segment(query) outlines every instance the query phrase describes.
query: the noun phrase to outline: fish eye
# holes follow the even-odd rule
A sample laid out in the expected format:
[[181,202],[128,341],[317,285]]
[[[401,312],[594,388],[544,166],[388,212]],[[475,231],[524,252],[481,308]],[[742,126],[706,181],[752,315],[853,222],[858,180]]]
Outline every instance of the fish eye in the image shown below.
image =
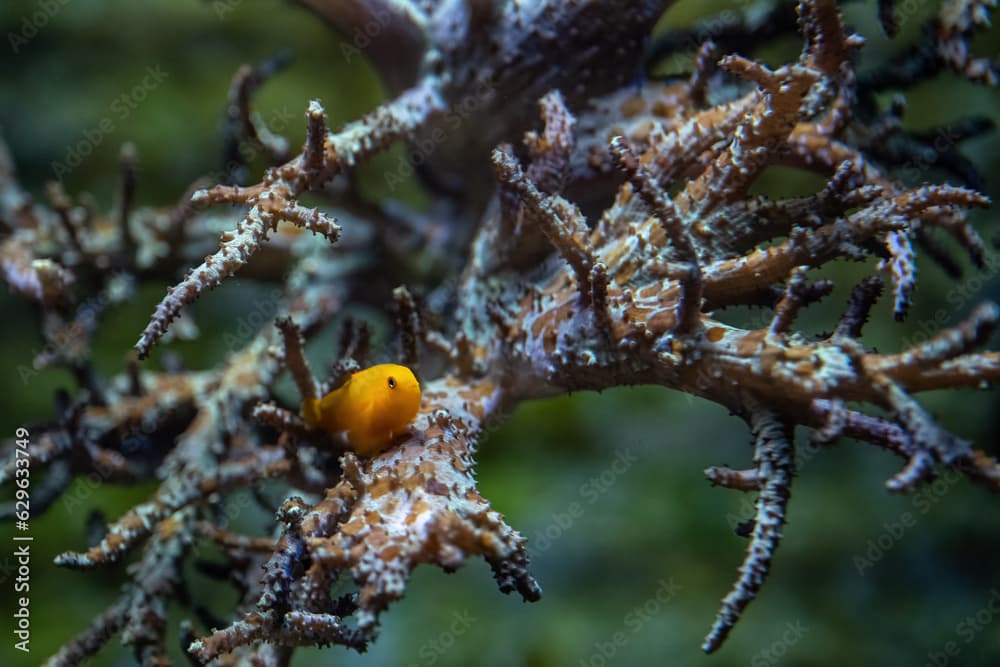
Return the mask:
[[393,390],[396,386],[396,381],[394,377],[390,376],[388,379],[388,387]]

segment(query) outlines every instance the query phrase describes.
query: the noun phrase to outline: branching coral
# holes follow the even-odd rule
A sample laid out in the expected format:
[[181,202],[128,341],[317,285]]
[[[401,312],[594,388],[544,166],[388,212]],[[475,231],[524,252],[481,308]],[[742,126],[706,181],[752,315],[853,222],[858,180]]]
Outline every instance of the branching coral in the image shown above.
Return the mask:
[[[295,645],[340,644],[362,650],[376,635],[380,614],[403,595],[412,569],[426,563],[451,571],[475,555],[489,562],[501,591],[537,601],[541,589],[529,573],[525,541],[478,492],[473,474],[480,437],[521,402],[571,391],[634,384],[661,385],[719,403],[746,421],[754,438],[751,469],[707,469],[711,483],[759,495],[745,561],[702,648],[716,651],[765,581],[782,532],[794,474],[794,430],[801,425],[823,444],[849,437],[883,447],[904,459],[888,489],[910,491],[945,467],[1000,492],[1000,463],[940,427],[913,396],[920,391],[986,385],[1000,378],[1000,354],[981,351],[1000,320],[997,306],[983,303],[960,325],[897,353],[875,353],[861,343],[862,328],[884,287],[876,275],[860,282],[831,334],[811,340],[795,330],[797,314],[832,291],[830,280],[810,281],[810,272],[838,259],[867,261],[890,282],[895,316],[905,317],[916,285],[915,248],[935,227],[952,235],[980,265],[985,247],[964,212],[990,202],[973,188],[944,184],[902,185],[892,173],[909,154],[884,148],[879,138],[901,130],[875,107],[874,92],[905,86],[945,68],[979,83],[995,83],[995,65],[971,56],[966,41],[994,3],[948,0],[930,26],[926,45],[859,82],[852,65],[864,40],[845,29],[833,0],[801,0],[796,11],[805,46],[798,61],[775,68],[726,50],[750,48],[770,31],[794,28],[793,20],[735,26],[700,46],[676,33],[656,41],[658,57],[698,45],[691,77],[637,82],[645,41],[668,2],[323,2],[305,3],[340,28],[378,16],[386,31],[369,53],[397,96],[362,119],[331,132],[318,101],[307,109],[308,140],[299,155],[269,169],[257,185],[220,185],[193,193],[195,204],[240,206],[216,250],[167,293],[135,347],[144,358],[191,302],[235,272],[275,281],[287,269],[280,319],[212,371],[149,372],[137,366],[105,383],[88,370],[86,340],[101,309],[126,297],[133,281],[166,276],[193,263],[218,228],[207,212],[133,210],[134,156],[125,154],[120,210],[98,218],[54,192],[48,207],[32,204],[17,184],[7,155],[0,162],[3,273],[9,285],[42,308],[50,352],[43,361],[73,368],[82,389],[40,436],[34,460],[49,467],[53,498],[73,475],[96,471],[108,480],[161,479],[156,495],[114,522],[94,548],[60,555],[57,564],[84,569],[119,560],[133,548],[143,549],[120,600],[49,662],[75,665],[119,632],[144,664],[163,663],[167,600],[183,598],[182,568],[187,552],[205,541],[226,552],[225,575],[243,591],[238,616],[199,638],[185,625],[192,660],[286,665]],[[403,361],[419,369],[425,399],[406,439],[374,459],[361,459],[328,434],[313,430],[273,392],[278,375],[288,369],[303,399],[338,386],[367,360],[368,330],[350,324],[329,377],[314,377],[301,349],[342,307],[392,289]],[[428,226],[417,214],[367,202],[337,179],[369,156],[400,140],[424,147],[425,180],[450,206],[449,218]],[[446,261],[460,247],[469,258],[455,279],[408,290],[406,277],[349,260],[402,225]],[[229,493],[273,477],[288,483],[273,539],[234,534],[212,509]],[[773,200],[750,194],[753,183],[771,165],[790,166],[823,175],[827,185],[811,196]],[[262,142],[247,106],[260,73],[247,69],[234,82],[233,130]],[[774,310],[767,326],[750,330],[725,323],[726,307],[761,304]],[[97,312],[76,301],[80,282],[107,295]],[[307,191],[330,198],[330,213],[300,204]],[[369,238],[344,246],[350,224],[373,229]],[[143,447],[129,447],[124,435],[148,423]],[[323,244],[298,236],[285,222],[323,236]],[[335,599],[329,589],[341,579],[356,590]],[[60,342],[66,327],[79,331],[74,348]],[[879,3],[883,22],[891,26],[892,3]],[[267,263],[252,257],[266,248],[276,251]],[[461,196],[446,185],[462,177]],[[456,117],[471,96],[475,108]]]

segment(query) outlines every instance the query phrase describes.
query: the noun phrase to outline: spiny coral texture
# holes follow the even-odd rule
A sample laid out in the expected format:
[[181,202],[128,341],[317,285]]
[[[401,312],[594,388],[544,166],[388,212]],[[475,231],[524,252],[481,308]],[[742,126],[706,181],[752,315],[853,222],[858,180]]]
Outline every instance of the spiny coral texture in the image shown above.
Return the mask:
[[[17,184],[8,154],[0,153],[0,211],[5,225],[0,255],[7,284],[40,307],[47,347],[36,363],[72,368],[81,387],[75,399],[57,396],[57,419],[40,433],[33,457],[49,469],[42,505],[58,496],[76,473],[117,481],[162,480],[155,496],[118,519],[92,549],[59,555],[58,565],[97,568],[142,548],[120,600],[51,660],[50,665],[77,664],[119,632],[144,664],[164,664],[167,603],[185,599],[182,565],[201,544],[213,543],[225,553],[223,565],[200,563],[242,592],[237,614],[200,635],[187,621],[180,632],[190,659],[286,665],[296,645],[337,643],[363,650],[377,632],[379,615],[403,595],[410,572],[424,562],[452,571],[473,555],[487,559],[502,590],[536,601],[541,590],[529,573],[524,540],[478,492],[473,474],[478,438],[522,401],[573,391],[641,383],[665,386],[722,404],[746,420],[755,439],[752,468],[706,470],[713,484],[760,494],[745,562],[703,646],[717,650],[765,579],[781,533],[794,472],[793,431],[803,425],[823,444],[849,437],[887,448],[905,461],[888,488],[906,492],[946,467],[999,491],[1000,465],[938,425],[913,395],[919,391],[990,384],[1000,378],[1000,355],[973,351],[987,342],[1000,317],[996,305],[982,304],[960,325],[899,353],[872,353],[858,339],[885,282],[875,275],[860,282],[831,334],[813,340],[794,331],[797,312],[831,292],[830,280],[810,281],[809,272],[839,258],[866,261],[889,282],[895,317],[905,317],[916,287],[916,245],[955,265],[932,240],[935,228],[950,234],[982,265],[985,248],[964,212],[990,203],[974,189],[953,184],[903,187],[892,174],[929,140],[900,130],[898,107],[880,111],[874,94],[911,85],[945,68],[979,83],[995,83],[996,64],[971,56],[966,42],[994,3],[948,0],[927,28],[927,42],[859,81],[852,67],[864,40],[846,31],[833,0],[815,0],[769,6],[770,21],[727,24],[710,43],[691,43],[689,31],[661,35],[651,49],[658,57],[696,50],[691,76],[661,81],[640,79],[641,46],[669,2],[306,2],[345,31],[374,19],[383,27],[368,51],[396,97],[340,131],[329,131],[318,100],[305,112],[309,135],[300,155],[268,169],[260,183],[195,189],[192,203],[236,205],[240,213],[133,209],[135,150],[123,151],[121,197],[114,215],[99,216],[53,187],[48,206],[34,204]],[[133,359],[123,375],[105,381],[90,370],[88,341],[102,310],[128,297],[137,281],[168,277],[194,264],[221,229],[221,243],[160,302],[136,347],[141,357],[179,328],[185,306],[235,272],[262,280],[283,280],[278,327],[269,325],[212,371],[144,371]],[[395,309],[402,342],[399,360],[412,365],[423,382],[424,402],[404,441],[374,459],[360,459],[327,434],[308,429],[293,406],[279,406],[273,384],[288,369],[303,398],[333,389],[365,363],[370,345],[366,325],[349,321],[329,377],[316,378],[301,350],[349,302]],[[353,165],[399,140],[423,147],[421,175],[435,200],[427,214],[363,200],[348,177]],[[218,508],[229,493],[277,477],[289,488],[271,537],[234,534]],[[762,170],[776,164],[819,173],[828,184],[812,196],[773,200],[749,194]],[[280,142],[249,121],[251,92],[274,67],[241,70],[234,81],[232,123],[247,141],[273,144],[265,154],[286,161]],[[806,44],[798,61],[772,69],[745,56],[755,44],[797,24]],[[456,278],[425,284],[389,259],[417,247]],[[750,331],[725,323],[725,307],[760,304],[775,311],[769,325]],[[961,184],[979,177],[951,148],[934,167]],[[330,200],[325,210],[304,208],[297,199],[308,191]],[[355,590],[333,599],[330,587],[347,578]],[[893,3],[880,3],[880,17],[891,28]],[[847,405],[881,408],[878,417]],[[85,286],[99,296],[79,301]]]

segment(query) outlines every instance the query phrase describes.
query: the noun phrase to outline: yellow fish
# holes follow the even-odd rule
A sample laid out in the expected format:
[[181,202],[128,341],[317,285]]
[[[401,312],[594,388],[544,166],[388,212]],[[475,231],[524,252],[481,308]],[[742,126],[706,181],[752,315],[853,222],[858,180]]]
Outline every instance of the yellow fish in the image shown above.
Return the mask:
[[354,373],[342,386],[320,398],[307,399],[302,403],[301,414],[308,426],[321,428],[331,434],[345,432],[350,449],[363,456],[375,456],[390,447],[397,436],[402,433],[417,414],[421,401],[420,385],[412,371],[405,366],[393,364],[379,364]]

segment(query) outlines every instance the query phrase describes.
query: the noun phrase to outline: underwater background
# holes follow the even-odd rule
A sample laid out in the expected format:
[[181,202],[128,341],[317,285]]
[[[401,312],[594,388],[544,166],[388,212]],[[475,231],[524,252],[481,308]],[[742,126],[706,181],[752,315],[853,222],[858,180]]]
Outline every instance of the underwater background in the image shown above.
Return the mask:
[[[768,582],[720,652],[707,657],[698,649],[747,546],[733,527],[752,516],[752,497],[709,485],[701,471],[722,462],[739,468],[750,461],[749,435],[743,423],[718,406],[660,388],[637,387],[542,401],[523,406],[479,447],[479,491],[528,539],[533,572],[545,591],[538,604],[498,594],[486,562],[474,558],[453,575],[434,568],[417,568],[405,597],[384,616],[379,637],[364,656],[342,647],[297,650],[293,665],[706,665],[1000,665],[1000,499],[950,473],[910,495],[891,495],[882,485],[901,463],[884,451],[851,441],[816,452],[803,446],[785,536]],[[81,141],[92,148],[63,179],[69,193],[90,192],[102,211],[113,205],[120,145],[129,140],[139,150],[138,205],[173,205],[196,177],[218,171],[222,161],[220,126],[231,76],[238,67],[287,51],[293,60],[255,95],[255,110],[295,148],[304,140],[303,113],[310,99],[322,98],[332,126],[359,117],[384,99],[380,85],[367,63],[345,59],[345,39],[300,7],[271,0],[127,2],[123,0],[5,1],[0,8],[0,134],[13,154],[22,184],[37,196]],[[32,517],[31,654],[12,649],[11,525],[0,525],[0,666],[38,665],[116,599],[128,563],[77,573],[52,566],[55,554],[87,545],[87,517],[96,510],[111,520],[151,494],[155,483],[120,488],[79,478],[45,515]],[[9,439],[17,426],[51,419],[53,391],[76,386],[69,373],[56,369],[24,374],[41,344],[34,308],[0,289],[0,434]],[[989,244],[992,270],[978,273],[965,264],[964,278],[954,281],[923,256],[914,307],[904,323],[893,322],[887,300],[877,306],[864,340],[881,351],[897,350],[940,329],[939,310],[954,324],[983,299],[1000,300],[1000,250]],[[196,340],[170,343],[190,368],[210,368],[226,354],[248,317],[273,318],[271,289],[236,276],[190,307],[203,335]],[[906,128],[931,128],[969,114],[1000,119],[1000,92],[944,74],[907,92]],[[1000,393],[956,389],[920,397],[947,428],[997,456],[1000,451]],[[144,285],[133,303],[108,313],[97,337],[94,360],[100,374],[116,374],[167,284]],[[899,36],[890,41],[879,31],[874,1],[845,4],[846,22],[867,38],[860,68],[903,49],[938,2],[914,2]],[[831,298],[807,311],[800,321],[807,332],[830,328],[862,266],[838,262],[823,272],[841,285]],[[995,202],[1000,198],[1000,132],[963,143]],[[193,603],[216,615],[231,609],[236,593],[192,569],[188,579]],[[728,3],[683,0],[664,15],[659,30],[681,26],[728,8]],[[813,192],[820,181],[774,167],[760,190],[776,196]],[[360,167],[363,189],[374,200],[385,196],[384,172],[404,151],[400,145]],[[795,59],[802,42],[793,34],[754,54],[773,65]],[[237,525],[261,531],[273,518],[247,494]],[[26,43],[12,47],[8,36],[22,32],[25,19],[43,10],[49,16]],[[1000,239],[1000,207],[973,216],[987,239]],[[133,665],[115,640],[88,665]],[[973,42],[978,52],[996,55],[1000,32],[996,26]],[[184,664],[176,638],[177,620],[195,617],[189,609],[173,608],[175,661]],[[415,180],[393,194],[420,206],[421,192]],[[733,310],[722,319],[744,325],[760,313]],[[309,347],[310,356],[323,359],[323,337]],[[651,76],[671,75],[669,66],[651,68]]]

